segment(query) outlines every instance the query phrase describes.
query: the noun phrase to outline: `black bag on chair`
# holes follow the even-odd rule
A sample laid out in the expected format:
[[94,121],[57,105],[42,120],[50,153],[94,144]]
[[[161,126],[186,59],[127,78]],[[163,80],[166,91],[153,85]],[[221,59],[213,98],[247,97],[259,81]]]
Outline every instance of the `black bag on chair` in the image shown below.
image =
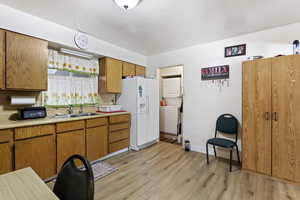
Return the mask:
[[[63,165],[57,177],[53,191],[60,200],[94,200],[94,181],[93,172],[89,161],[82,156],[78,155],[74,155],[67,159],[67,161]],[[76,167],[74,160],[79,159],[84,165],[85,169],[80,169]]]

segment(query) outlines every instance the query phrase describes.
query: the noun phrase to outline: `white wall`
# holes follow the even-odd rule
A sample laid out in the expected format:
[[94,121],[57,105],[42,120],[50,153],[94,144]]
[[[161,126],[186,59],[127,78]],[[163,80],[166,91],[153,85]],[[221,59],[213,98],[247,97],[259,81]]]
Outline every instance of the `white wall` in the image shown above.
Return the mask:
[[[206,140],[213,136],[216,118],[223,113],[233,113],[241,122],[241,103],[242,99],[241,95],[242,79],[242,61],[247,60],[246,56],[235,57],[231,58],[224,58],[224,47],[229,46],[246,43],[247,45],[247,56],[260,55],[267,57],[274,56],[280,54],[292,54],[292,47],[291,43],[296,39],[300,39],[300,23],[272,29],[214,42],[182,49],[157,55],[152,56],[148,58],[148,65],[151,69],[150,74],[155,74],[155,70],[160,67],[180,65],[184,64],[184,115],[183,132],[185,139],[189,139],[193,150],[204,152]],[[230,64],[230,87],[225,87],[220,91],[218,87],[208,86],[205,82],[201,81],[201,68],[225,64]]]
[[[36,17],[18,10],[0,4],[0,28],[9,30],[33,36],[47,40],[52,42],[71,47],[75,48],[74,39],[75,30],[62,26],[41,18]],[[146,58],[145,56],[114,45],[91,36],[89,36],[89,49],[88,51],[99,55],[112,57],[118,59],[130,62],[141,65],[146,66]]]

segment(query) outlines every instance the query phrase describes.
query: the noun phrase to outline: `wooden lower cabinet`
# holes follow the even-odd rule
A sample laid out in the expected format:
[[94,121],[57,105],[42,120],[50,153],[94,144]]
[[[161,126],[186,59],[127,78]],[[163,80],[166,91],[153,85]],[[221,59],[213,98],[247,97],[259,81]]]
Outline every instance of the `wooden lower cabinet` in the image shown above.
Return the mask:
[[88,160],[93,161],[105,156],[108,154],[108,127],[106,126],[99,126],[101,127],[89,128],[86,131],[86,148],[87,156]]
[[12,155],[13,149],[13,131],[12,129],[9,129],[5,130],[0,130],[0,159],[1,157],[0,166],[0,174],[6,173],[12,171],[13,169],[13,153]]
[[[51,124],[20,127],[12,129],[0,130],[0,174],[6,173],[15,170],[30,167],[43,179],[49,178],[55,175],[67,159],[74,154],[78,154],[88,158],[88,160],[93,161],[103,157],[109,154],[128,147],[129,145],[130,123],[130,115],[114,115],[116,116],[95,118],[84,120],[66,122],[62,122],[55,124]],[[76,161],[77,165],[82,165],[81,161]]]
[[10,143],[2,143],[4,144],[0,144],[0,156],[1,160],[0,165],[0,174],[3,174],[9,172],[13,170],[13,167],[12,162],[13,164],[12,155],[12,147]]
[[[80,154],[78,155],[86,156],[85,145],[85,133],[84,129],[81,130],[71,131],[59,134],[57,134],[57,168],[58,172],[59,170],[66,160],[67,159],[71,156],[75,154]],[[76,163],[79,164],[80,162]]]
[[131,118],[130,114],[123,114],[125,115],[120,115],[110,116],[109,119],[109,153],[113,153],[118,151],[129,147],[130,143],[130,118]]
[[20,141],[15,142],[15,170],[20,169],[30,167],[43,179],[48,178],[56,174],[56,153],[55,136],[51,135],[52,136],[46,136]]

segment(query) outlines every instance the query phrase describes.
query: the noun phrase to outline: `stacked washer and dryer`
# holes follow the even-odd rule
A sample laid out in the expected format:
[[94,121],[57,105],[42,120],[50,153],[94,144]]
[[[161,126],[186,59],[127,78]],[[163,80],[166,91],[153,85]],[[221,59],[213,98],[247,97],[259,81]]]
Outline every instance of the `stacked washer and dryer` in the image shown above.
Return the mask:
[[180,134],[181,122],[182,92],[183,94],[182,83],[182,79],[179,77],[171,78],[162,78],[162,83],[161,81],[162,87],[161,86],[162,92],[162,97],[166,102],[167,106],[161,106],[160,109],[160,132],[172,135],[177,136]]

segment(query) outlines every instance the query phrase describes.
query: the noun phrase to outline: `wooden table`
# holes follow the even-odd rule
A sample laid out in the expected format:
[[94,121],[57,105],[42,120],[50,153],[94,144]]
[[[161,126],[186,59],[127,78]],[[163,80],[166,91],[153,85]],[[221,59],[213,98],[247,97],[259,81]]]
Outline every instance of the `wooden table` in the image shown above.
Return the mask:
[[0,200],[59,200],[55,195],[48,187],[31,168],[27,168],[8,173],[0,176]]

